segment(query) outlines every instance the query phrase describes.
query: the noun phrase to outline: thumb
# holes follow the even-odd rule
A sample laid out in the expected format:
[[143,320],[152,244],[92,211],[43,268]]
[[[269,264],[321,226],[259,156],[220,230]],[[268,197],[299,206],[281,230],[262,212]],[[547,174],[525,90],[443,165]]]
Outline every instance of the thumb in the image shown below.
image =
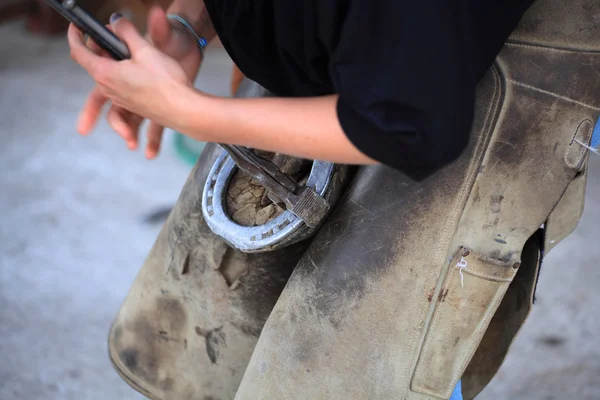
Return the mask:
[[111,14],[110,21],[111,27],[116,36],[123,40],[127,45],[132,53],[140,50],[140,49],[149,45],[147,41],[142,37],[133,24],[119,13]]

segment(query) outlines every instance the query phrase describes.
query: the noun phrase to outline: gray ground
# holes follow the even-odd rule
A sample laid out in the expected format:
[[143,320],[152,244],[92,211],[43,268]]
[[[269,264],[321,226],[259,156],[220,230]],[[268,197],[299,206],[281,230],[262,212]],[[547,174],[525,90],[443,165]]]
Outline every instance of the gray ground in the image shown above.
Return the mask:
[[[141,153],[131,153],[104,122],[90,138],[79,137],[74,130],[74,120],[92,81],[71,61],[64,40],[37,39],[24,34],[20,24],[0,25],[0,270],[0,400],[77,399],[142,399],[114,373],[107,357],[106,338],[109,325],[160,228],[144,219],[149,213],[174,204],[189,170],[167,145],[159,161],[147,162]],[[576,399],[583,400],[600,399],[600,321],[598,317],[600,269],[600,156],[591,161],[592,172],[585,215],[577,231],[548,256],[539,286],[539,301],[500,373],[480,399]],[[222,50],[210,50],[199,84],[201,88],[220,95],[227,92],[230,64]]]

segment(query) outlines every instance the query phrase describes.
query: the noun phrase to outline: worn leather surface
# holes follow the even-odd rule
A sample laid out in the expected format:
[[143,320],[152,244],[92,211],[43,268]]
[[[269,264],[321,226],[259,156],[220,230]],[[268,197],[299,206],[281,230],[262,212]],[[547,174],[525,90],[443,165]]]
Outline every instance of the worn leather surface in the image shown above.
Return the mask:
[[[600,113],[600,76],[596,73],[600,60],[593,47],[595,34],[578,30],[596,29],[588,15],[585,24],[576,19],[586,13],[600,15],[599,3],[585,0],[566,2],[539,0],[529,12],[478,89],[476,115],[470,145],[460,159],[422,184],[415,184],[397,172],[381,166],[362,168],[338,209],[317,236],[295,270],[265,326],[235,399],[447,399],[459,378],[465,376],[465,391],[472,399],[491,379],[528,312],[537,273],[539,244],[524,252],[525,245],[548,219],[575,178],[584,170],[588,152],[572,141],[575,135],[589,143],[592,123]],[[471,251],[461,272],[457,254],[465,248]],[[459,283],[460,272],[464,273],[464,286]],[[574,197],[581,200],[581,189]]]
[[[410,392],[409,387],[428,315],[437,301],[436,287],[448,265],[448,258],[459,249],[450,250],[451,241],[489,141],[498,107],[478,107],[476,119],[477,133],[461,159],[422,184],[416,184],[399,172],[383,166],[366,167],[359,170],[346,196],[320,232],[297,267],[266,324],[236,397],[240,399],[269,399],[273,398],[322,399],[403,398]],[[502,89],[498,74],[494,71],[488,75],[480,95],[481,104],[500,104]]]
[[565,193],[546,222],[545,227],[546,238],[544,247],[547,254],[550,251],[565,238],[574,231],[583,213],[588,171],[586,169],[572,181]]
[[121,376],[137,390],[154,400],[196,399],[209,400],[229,399],[233,398],[263,325],[294,267],[308,243],[302,242],[278,251],[260,254],[244,254],[227,246],[220,238],[216,237],[204,222],[200,205],[202,188],[209,170],[220,149],[213,145],[208,145],[182,191],[180,198],[160,233],[113,324],[109,339],[110,357]]
[[544,232],[540,230],[527,241],[523,250],[521,258],[521,264],[514,279],[510,284],[503,299],[495,313],[476,351],[462,376],[462,383],[463,399],[470,400],[475,398],[491,380],[497,372],[507,354],[510,347],[516,335],[522,326],[532,308],[535,282],[537,278],[542,258],[542,251],[544,236]]
[[178,203],[161,232],[113,326],[110,337],[111,359],[127,381],[152,399],[330,399],[446,399],[461,376],[466,400],[474,398],[493,377],[529,313],[544,245],[551,248],[572,231],[582,213],[588,152],[572,140],[590,141],[591,129],[600,112],[598,29],[599,3],[589,0],[560,1],[539,0],[531,8],[478,88],[475,119],[468,148],[457,161],[420,184],[385,166],[360,167],[344,197],[312,242],[270,253],[247,255],[234,251],[213,235],[202,220],[199,195],[214,155],[214,148],[206,151],[190,177]]
[[[200,398],[204,400],[233,399],[259,334],[266,320],[294,267],[309,244],[309,240],[290,238],[282,249],[262,253],[246,254],[235,249],[213,233],[204,221],[201,206],[202,191],[210,170],[222,149],[213,144],[208,144],[189,177],[177,203],[161,231],[113,324],[109,337],[110,357],[117,371],[134,388],[153,400]],[[339,164],[335,169],[327,199],[334,205],[355,169]],[[257,84],[246,80],[242,83],[236,97],[260,97],[271,95]],[[274,155],[285,171],[294,165],[287,164],[282,155]],[[243,193],[230,185],[228,195],[242,197]],[[254,201],[260,203],[262,196],[255,196]]]

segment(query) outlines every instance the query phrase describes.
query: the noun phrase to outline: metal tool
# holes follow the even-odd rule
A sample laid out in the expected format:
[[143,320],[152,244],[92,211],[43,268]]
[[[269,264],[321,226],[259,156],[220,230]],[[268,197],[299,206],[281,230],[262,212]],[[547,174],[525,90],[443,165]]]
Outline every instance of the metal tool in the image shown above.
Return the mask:
[[267,189],[267,194],[272,201],[285,204],[286,208],[301,219],[305,224],[311,228],[315,228],[323,219],[327,214],[330,208],[329,203],[314,190],[307,186],[301,186],[290,177],[282,172],[275,164],[255,154],[247,148],[239,146],[221,144],[239,168],[249,174],[258,182]]

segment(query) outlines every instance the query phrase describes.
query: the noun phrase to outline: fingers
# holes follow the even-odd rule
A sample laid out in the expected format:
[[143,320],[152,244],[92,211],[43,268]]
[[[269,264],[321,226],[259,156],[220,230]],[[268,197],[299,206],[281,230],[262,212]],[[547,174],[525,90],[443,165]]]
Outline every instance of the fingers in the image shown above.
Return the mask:
[[71,51],[71,57],[80,65],[87,70],[89,74],[93,76],[95,72],[101,69],[105,69],[111,61],[106,58],[101,57],[97,55],[91,50],[85,44],[82,32],[72,24],[70,24],[68,32],[68,40]]
[[110,109],[107,115],[107,119],[111,127],[125,140],[127,145],[130,150],[136,149],[138,144],[139,128],[143,119],[140,117],[128,111],[113,105]]
[[89,134],[97,122],[101,114],[103,106],[105,105],[108,100],[100,91],[98,87],[95,87],[88,97],[83,109],[79,116],[77,126],[77,130],[80,134],[85,135]]
[[127,45],[132,53],[150,45],[140,34],[132,23],[120,14],[113,14],[110,19],[112,29],[118,37],[122,39]]
[[92,38],[88,38],[86,42],[87,47],[95,54],[100,56],[103,51],[103,50]]
[[148,17],[148,35],[154,46],[174,59],[179,60],[186,56],[195,45],[189,34],[178,29],[174,29],[172,24],[169,21],[163,9],[155,6],[150,11]]
[[[107,114],[107,120],[112,129],[120,135],[125,141],[127,146],[130,150],[134,150],[138,147],[139,139],[139,129],[143,121],[143,118],[124,109],[113,105],[109,110]],[[77,126],[78,132],[86,136],[91,131],[96,124],[108,99],[100,93],[99,89],[95,88],[90,94],[82,112],[81,112]],[[158,154],[160,149],[164,128],[155,122],[151,122],[148,129],[147,136],[147,146],[145,152],[145,156],[149,159],[154,159]]]
[[165,12],[159,7],[152,7],[148,14],[148,34],[153,43],[157,48],[162,49],[168,46],[172,38],[172,28],[167,19]]
[[145,154],[148,159],[153,159],[157,156],[159,152],[163,134],[164,129],[163,126],[159,125],[154,122],[151,122],[148,129],[147,136],[147,146]]
[[[110,54],[100,46],[90,37],[88,37],[86,43],[87,47],[95,54],[101,56],[109,58],[111,58]],[[113,30],[112,29],[109,24],[104,26],[109,30]]]
[[[139,135],[139,131],[143,118],[124,109],[113,105],[110,109],[107,115],[107,119],[110,126],[114,130],[125,140],[129,149],[133,150],[137,148]],[[90,94],[86,103],[79,117],[77,128],[78,132],[83,135],[88,135],[97,123],[98,120],[101,115],[104,105],[108,102],[108,98],[103,95],[97,87]]]

